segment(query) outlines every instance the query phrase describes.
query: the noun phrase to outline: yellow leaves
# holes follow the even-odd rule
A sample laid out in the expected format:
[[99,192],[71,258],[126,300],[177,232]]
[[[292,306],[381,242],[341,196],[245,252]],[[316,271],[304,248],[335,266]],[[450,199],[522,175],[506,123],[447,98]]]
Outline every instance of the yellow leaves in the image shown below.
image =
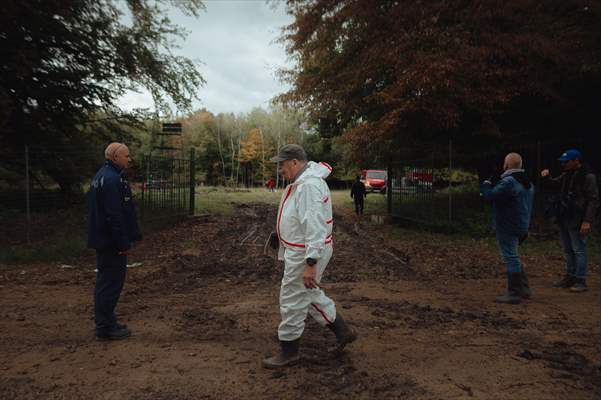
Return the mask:
[[259,128],[252,128],[248,133],[245,138],[241,140],[240,161],[242,162],[246,162],[261,161],[264,149],[264,143],[262,133]]

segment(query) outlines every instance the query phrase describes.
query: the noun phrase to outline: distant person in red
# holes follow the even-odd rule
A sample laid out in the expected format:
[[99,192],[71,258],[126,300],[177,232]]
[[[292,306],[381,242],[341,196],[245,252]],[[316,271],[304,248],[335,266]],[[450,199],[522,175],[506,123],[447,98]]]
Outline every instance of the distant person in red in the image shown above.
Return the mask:
[[274,179],[272,178],[270,178],[267,183],[266,186],[267,184],[268,191],[273,192],[275,191],[275,187],[276,183]]

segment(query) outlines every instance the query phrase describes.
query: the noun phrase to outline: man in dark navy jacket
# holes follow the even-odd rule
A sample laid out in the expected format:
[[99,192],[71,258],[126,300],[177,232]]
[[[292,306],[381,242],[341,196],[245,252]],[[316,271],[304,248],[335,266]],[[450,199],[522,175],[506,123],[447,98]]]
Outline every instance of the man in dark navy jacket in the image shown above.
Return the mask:
[[507,267],[508,289],[506,293],[497,297],[495,302],[511,304],[519,304],[523,298],[530,297],[529,284],[518,254],[518,246],[527,236],[532,214],[534,188],[528,176],[522,167],[522,157],[516,153],[509,153],[504,159],[504,172],[495,186],[489,181],[485,181],[481,186],[481,194],[485,200],[491,202],[493,206],[493,222],[501,254]]
[[94,294],[94,312],[96,328],[96,337],[100,340],[114,340],[128,338],[131,334],[127,326],[118,323],[114,311],[120,296],[125,281],[127,260],[127,254],[131,247],[132,243],[141,239],[136,213],[133,202],[131,189],[127,180],[123,173],[129,164],[130,159],[128,147],[121,143],[111,143],[105,150],[105,163],[96,174],[91,183],[89,194],[89,214],[88,247],[95,249],[97,256],[97,276]]

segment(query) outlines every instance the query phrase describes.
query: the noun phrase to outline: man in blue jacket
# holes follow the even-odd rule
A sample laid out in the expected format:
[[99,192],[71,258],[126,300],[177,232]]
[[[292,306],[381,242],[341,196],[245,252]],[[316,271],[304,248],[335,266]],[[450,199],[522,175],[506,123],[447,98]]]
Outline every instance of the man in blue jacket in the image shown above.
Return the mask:
[[504,172],[495,186],[488,180],[481,185],[481,194],[485,200],[491,202],[493,206],[493,224],[501,253],[507,268],[508,292],[496,297],[496,303],[519,304],[522,298],[530,297],[530,292],[526,276],[520,261],[518,253],[518,246],[527,236],[532,214],[534,188],[527,175],[522,168],[522,157],[516,153],[510,153],[504,159]]
[[130,162],[129,149],[123,143],[111,143],[105,150],[105,163],[96,174],[91,183],[89,194],[89,214],[88,247],[95,249],[97,257],[97,274],[94,295],[94,312],[96,328],[96,336],[98,340],[116,340],[128,338],[131,334],[127,326],[118,323],[114,311],[120,296],[125,281],[127,260],[127,255],[133,243],[141,239],[136,213],[133,202],[131,189],[124,173]]

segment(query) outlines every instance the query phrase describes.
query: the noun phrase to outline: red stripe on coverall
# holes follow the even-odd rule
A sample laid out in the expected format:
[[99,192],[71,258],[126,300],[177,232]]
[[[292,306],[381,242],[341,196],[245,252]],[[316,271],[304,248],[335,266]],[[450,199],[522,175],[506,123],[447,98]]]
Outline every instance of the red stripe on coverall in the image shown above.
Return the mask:
[[[304,248],[305,246],[304,244],[294,243],[289,242],[285,240],[281,237],[280,227],[281,217],[283,212],[284,206],[290,195],[292,190],[293,186],[289,186],[288,190],[280,207],[277,223],[277,231],[279,240],[285,244],[290,246]],[[332,233],[327,238],[326,236],[325,244],[332,243]],[[333,219],[325,223],[332,223]]]
[[[280,238],[280,242],[281,241],[285,244],[290,246],[303,248],[307,247],[303,244],[297,243],[292,243]],[[324,243],[327,244],[329,244],[333,242],[332,235],[330,234],[326,239]]]
[[313,303],[310,304],[322,315],[322,316],[327,323],[330,324],[332,323],[327,317],[323,311]]
[[322,162],[319,163],[323,165],[331,172],[332,170],[332,168],[328,163]]
[[305,245],[303,244],[292,243],[280,238],[280,239],[284,244],[295,247],[305,248]]
[[278,237],[282,242],[280,231],[280,223],[282,214],[284,207],[284,206],[290,195],[293,186],[289,186],[288,190],[280,207],[277,223],[277,229]]

